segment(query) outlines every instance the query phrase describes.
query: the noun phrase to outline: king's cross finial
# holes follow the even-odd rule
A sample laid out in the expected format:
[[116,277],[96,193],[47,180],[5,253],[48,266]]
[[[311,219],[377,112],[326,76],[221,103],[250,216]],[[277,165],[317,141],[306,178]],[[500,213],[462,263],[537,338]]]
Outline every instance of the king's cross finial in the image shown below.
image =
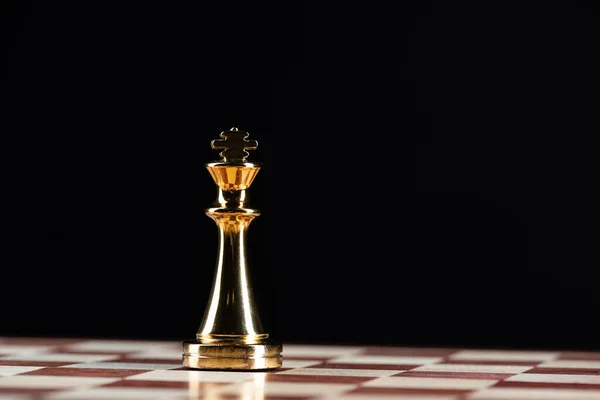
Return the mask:
[[216,139],[211,141],[211,145],[212,149],[224,149],[219,153],[224,162],[237,161],[245,162],[245,161],[249,154],[247,150],[255,150],[258,146],[258,142],[255,140],[247,140],[249,133],[241,131],[234,127],[227,131],[220,132],[221,139]]

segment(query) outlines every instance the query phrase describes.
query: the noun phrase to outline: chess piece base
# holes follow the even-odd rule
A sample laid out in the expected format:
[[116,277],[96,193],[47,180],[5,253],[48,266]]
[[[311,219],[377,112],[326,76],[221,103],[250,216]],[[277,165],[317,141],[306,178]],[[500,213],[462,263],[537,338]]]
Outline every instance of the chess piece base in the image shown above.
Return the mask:
[[279,368],[282,364],[282,345],[274,341],[265,341],[258,343],[249,344],[243,343],[203,343],[197,340],[187,341],[183,343],[183,365],[188,368],[208,370],[238,370],[242,371],[255,370],[267,370]]

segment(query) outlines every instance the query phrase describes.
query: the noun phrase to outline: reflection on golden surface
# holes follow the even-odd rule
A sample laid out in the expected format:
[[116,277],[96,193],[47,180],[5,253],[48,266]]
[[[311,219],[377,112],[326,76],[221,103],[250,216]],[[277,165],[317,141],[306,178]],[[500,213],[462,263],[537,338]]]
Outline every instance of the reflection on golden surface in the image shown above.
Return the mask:
[[213,400],[229,400],[233,399],[246,400],[264,400],[265,394],[266,373],[255,372],[250,380],[236,383],[215,383],[199,382],[189,381],[188,396],[190,400],[194,399]]
[[193,381],[188,381],[188,395],[189,399],[221,399],[224,397],[218,397],[218,388],[224,385],[221,383],[212,383]]

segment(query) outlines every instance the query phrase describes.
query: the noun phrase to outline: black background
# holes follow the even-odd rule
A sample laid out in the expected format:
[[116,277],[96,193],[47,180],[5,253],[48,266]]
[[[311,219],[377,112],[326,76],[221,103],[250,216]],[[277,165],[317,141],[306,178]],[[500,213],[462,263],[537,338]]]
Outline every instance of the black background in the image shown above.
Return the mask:
[[5,2],[2,11],[2,94],[6,101],[1,126],[4,136],[23,140],[27,157],[4,171],[20,184],[4,194],[18,201],[4,212],[20,221],[6,240],[2,271],[0,335],[187,339],[193,337],[205,310],[216,260],[217,229],[203,211],[215,201],[216,187],[202,164],[219,158],[209,145],[218,133],[235,125],[260,143],[249,159],[264,164],[250,191],[252,205],[263,212],[250,228],[249,251],[252,277],[265,326],[271,335],[285,342],[355,343],[552,348],[599,348],[597,323],[599,305],[596,175],[598,99],[598,8],[581,2],[550,3],[348,2],[335,6],[312,2],[131,2],[38,2]]

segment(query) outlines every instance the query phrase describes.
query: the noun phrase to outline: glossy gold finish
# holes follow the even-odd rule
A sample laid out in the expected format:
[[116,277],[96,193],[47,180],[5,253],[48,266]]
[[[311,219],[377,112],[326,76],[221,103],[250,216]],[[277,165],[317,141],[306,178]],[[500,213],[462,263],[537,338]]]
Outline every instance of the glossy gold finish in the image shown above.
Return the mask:
[[248,190],[260,169],[260,164],[247,162],[248,150],[256,149],[258,142],[247,140],[248,133],[233,128],[229,131],[221,132],[221,139],[212,141],[212,149],[221,149],[221,161],[209,163],[205,165],[218,188],[217,198],[213,206],[204,212],[216,223],[219,235],[218,254],[215,273],[209,301],[195,339],[183,343],[183,365],[190,368],[221,370],[266,370],[280,367],[282,363],[282,344],[268,339],[270,335],[264,331],[255,302],[250,276],[246,248],[247,231],[253,219],[260,215],[260,211],[248,207]]
[[281,355],[282,347],[280,343],[265,341],[259,344],[232,344],[228,343],[212,344],[200,343],[197,341],[184,342],[184,365],[190,368],[199,369],[222,370],[268,370],[277,368],[281,366]]
[[248,189],[256,176],[260,168],[260,165],[255,163],[241,163],[237,164],[227,163],[216,162],[205,164],[209,171],[209,172],[220,189],[227,191],[228,190],[236,191]]

